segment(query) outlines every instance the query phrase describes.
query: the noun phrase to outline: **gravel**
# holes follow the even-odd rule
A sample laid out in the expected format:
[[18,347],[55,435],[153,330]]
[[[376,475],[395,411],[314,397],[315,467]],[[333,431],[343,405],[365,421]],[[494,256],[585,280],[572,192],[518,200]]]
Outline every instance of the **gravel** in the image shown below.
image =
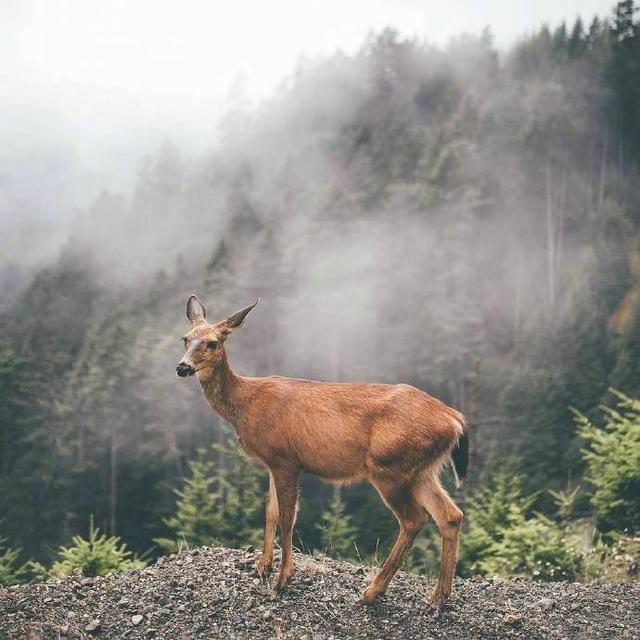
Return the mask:
[[388,591],[375,605],[367,607],[359,603],[360,594],[370,578],[372,569],[332,560],[296,554],[296,571],[287,589],[276,596],[267,583],[253,574],[256,552],[205,547],[162,558],[149,568],[94,578],[75,576],[53,582],[0,589],[0,639],[46,639],[105,638],[140,639],[283,638],[301,640],[335,640],[349,638],[387,639],[554,638],[640,638],[640,583],[581,584],[577,583],[540,583],[483,579],[455,580],[454,593],[442,613],[436,616],[425,601],[435,585],[433,579],[400,572],[393,580]]

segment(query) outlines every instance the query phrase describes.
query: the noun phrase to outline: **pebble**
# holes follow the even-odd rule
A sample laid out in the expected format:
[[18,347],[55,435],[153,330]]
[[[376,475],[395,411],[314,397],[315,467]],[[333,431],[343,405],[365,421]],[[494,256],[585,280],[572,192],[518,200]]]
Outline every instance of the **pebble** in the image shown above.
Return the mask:
[[[311,558],[296,553],[297,572],[288,588],[277,595],[271,587],[271,581],[256,580],[252,567],[259,554],[218,548],[202,548],[163,558],[152,567],[97,580],[75,576],[47,585],[30,585],[0,590],[0,637],[36,637],[48,640],[89,636],[127,640],[158,639],[203,640],[210,638],[309,640],[343,640],[356,637],[372,640],[423,640],[430,637],[457,640],[485,637],[518,639],[551,638],[572,640],[606,637],[640,638],[640,586],[639,582],[598,584],[546,583],[487,579],[477,575],[470,579],[456,579],[452,596],[444,611],[436,618],[426,601],[436,585],[433,578],[398,572],[384,597],[371,608],[359,604],[362,589],[373,569],[324,558]],[[58,626],[45,627],[44,620],[58,621]]]
[[85,627],[85,631],[92,633],[96,631],[100,628],[100,620],[98,619],[92,619]]

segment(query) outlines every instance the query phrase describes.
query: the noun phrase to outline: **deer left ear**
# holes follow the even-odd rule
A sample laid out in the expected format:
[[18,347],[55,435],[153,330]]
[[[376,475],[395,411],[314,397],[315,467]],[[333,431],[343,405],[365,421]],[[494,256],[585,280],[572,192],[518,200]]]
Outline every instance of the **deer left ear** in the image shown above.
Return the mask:
[[255,303],[235,313],[221,323],[220,323],[225,331],[228,333],[237,328],[241,326],[245,318],[252,309],[257,305],[261,298],[257,298]]
[[187,301],[186,314],[192,324],[200,324],[205,322],[206,310],[203,304],[195,294],[192,294]]

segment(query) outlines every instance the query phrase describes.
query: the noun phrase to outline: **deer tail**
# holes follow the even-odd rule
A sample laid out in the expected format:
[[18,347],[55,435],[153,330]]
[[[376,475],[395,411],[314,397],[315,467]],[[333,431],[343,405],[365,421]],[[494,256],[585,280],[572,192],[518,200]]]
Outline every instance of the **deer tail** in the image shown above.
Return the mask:
[[455,478],[456,487],[459,488],[462,484],[467,475],[469,460],[469,438],[466,425],[463,421],[462,425],[463,429],[457,443],[452,450],[450,456],[453,471]]

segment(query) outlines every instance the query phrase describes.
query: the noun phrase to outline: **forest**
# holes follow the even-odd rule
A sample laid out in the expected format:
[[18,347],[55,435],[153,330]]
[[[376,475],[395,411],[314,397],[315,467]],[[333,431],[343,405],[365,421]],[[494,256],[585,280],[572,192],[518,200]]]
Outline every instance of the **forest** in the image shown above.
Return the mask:
[[[261,296],[262,301],[227,347],[232,368],[243,375],[280,375],[338,381],[407,382],[465,412],[470,427],[472,468],[464,488],[455,491],[449,470],[442,475],[466,514],[459,572],[546,580],[637,579],[640,556],[640,190],[640,23],[632,0],[624,0],[607,16],[543,27],[502,52],[495,48],[490,31],[458,37],[442,48],[387,30],[371,35],[358,52],[302,61],[276,94],[255,108],[239,102],[220,123],[219,140],[204,157],[189,157],[169,139],[142,165],[131,193],[101,192],[87,210],[80,210],[57,258],[27,276],[3,261],[0,276],[0,585],[83,571],[105,572],[141,565],[165,553],[197,545],[260,545],[267,474],[242,456],[231,427],[211,412],[196,381],[176,378],[188,295],[197,291],[213,319],[222,319]],[[369,485],[335,486],[304,477],[294,546],[307,552],[377,563],[395,539],[396,523]],[[431,523],[418,539],[408,569],[436,573],[440,539]]]

